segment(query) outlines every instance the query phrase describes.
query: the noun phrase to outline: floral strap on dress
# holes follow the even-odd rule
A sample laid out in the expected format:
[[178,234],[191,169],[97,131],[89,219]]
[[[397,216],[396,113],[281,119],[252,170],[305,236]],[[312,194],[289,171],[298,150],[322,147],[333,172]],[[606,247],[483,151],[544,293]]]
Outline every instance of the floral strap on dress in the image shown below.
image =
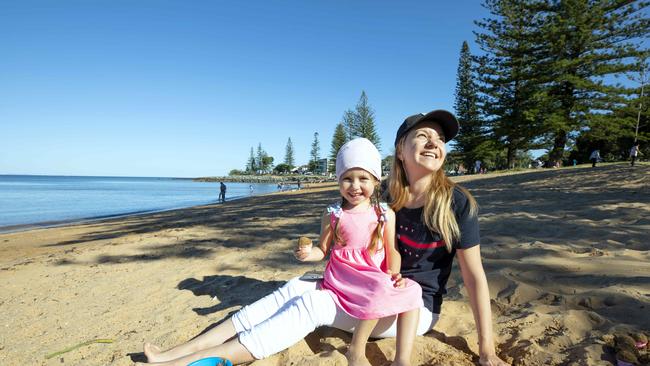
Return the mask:
[[330,216],[330,224],[333,229],[336,225],[336,222],[340,217],[343,211],[342,208],[340,201],[336,203],[332,204],[327,207],[327,211]]

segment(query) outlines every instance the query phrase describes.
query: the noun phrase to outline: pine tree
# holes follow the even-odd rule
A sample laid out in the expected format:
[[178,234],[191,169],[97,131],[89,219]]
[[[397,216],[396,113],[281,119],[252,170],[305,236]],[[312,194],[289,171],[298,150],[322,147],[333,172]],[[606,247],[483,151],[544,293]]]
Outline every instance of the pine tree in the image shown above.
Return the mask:
[[380,139],[375,127],[375,121],[374,112],[370,106],[365,92],[363,90],[355,109],[354,116],[355,121],[354,125],[356,129],[354,136],[361,137],[368,139],[376,146],[379,151],[380,147]]
[[250,154],[246,167],[246,172],[250,173],[254,173],[256,169],[256,165],[254,151],[253,147],[252,146],[250,150]]
[[340,122],[336,127],[331,141],[330,158],[332,163],[330,166],[330,170],[333,171],[335,170],[336,162],[336,158],[340,147],[344,145],[348,140],[346,136],[346,132],[345,130],[344,123]]
[[489,0],[485,0],[484,5],[492,14],[493,18],[475,22],[484,32],[476,34],[477,42],[485,54],[476,58],[480,97],[480,108],[482,116],[489,129],[491,141],[477,145],[484,151],[475,154],[492,154],[495,161],[497,160],[494,149],[506,149],[507,168],[513,168],[519,151],[524,151],[538,147],[539,137],[544,133],[540,107],[541,83],[537,66],[540,52],[539,44],[540,28],[544,23],[545,19],[540,11],[544,8],[544,0]]
[[[611,131],[618,131],[621,123],[613,112],[625,101],[625,95],[629,94],[630,90],[621,86],[606,82],[614,76],[633,70],[635,65],[628,60],[647,52],[641,49],[637,43],[639,39],[647,38],[650,25],[650,18],[644,17],[643,10],[649,6],[647,1],[582,0],[554,0],[548,12],[548,21],[543,31],[547,43],[544,48],[543,60],[549,60],[545,64],[548,92],[548,112],[546,124],[550,127],[549,141],[552,147],[548,158],[553,162],[561,160],[564,155],[565,148],[571,141],[571,137],[581,131],[604,127]],[[610,118],[603,117],[610,114]]]
[[349,109],[344,112],[342,119],[342,125],[344,130],[346,142],[358,136],[357,118],[355,116],[355,112]]
[[319,136],[318,132],[314,132],[314,139],[311,146],[309,166],[309,170],[313,172],[315,172],[316,171],[318,167],[318,163],[320,159],[320,149]]
[[478,106],[477,90],[472,72],[472,58],[468,44],[465,40],[462,44],[458,67],[454,109],[459,122],[460,128],[459,134],[455,139],[454,150],[459,152],[462,160],[466,167],[470,167],[476,159],[485,160],[485,157],[479,155],[478,147],[486,140],[484,135],[482,122],[479,115]]
[[295,165],[294,152],[292,142],[290,137],[289,137],[286,145],[285,152],[284,164],[286,164],[289,168],[289,170],[293,169],[294,165]]

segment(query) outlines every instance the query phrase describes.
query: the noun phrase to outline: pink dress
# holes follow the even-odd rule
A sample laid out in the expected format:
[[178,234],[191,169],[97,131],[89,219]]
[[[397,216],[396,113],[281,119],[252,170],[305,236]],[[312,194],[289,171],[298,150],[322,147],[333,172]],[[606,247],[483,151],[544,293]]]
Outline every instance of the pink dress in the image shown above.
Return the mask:
[[376,319],[401,313],[422,307],[423,303],[421,287],[415,282],[407,279],[405,288],[394,288],[390,276],[386,273],[387,267],[384,244],[378,244],[378,248],[372,256],[366,249],[378,223],[378,217],[373,207],[365,211],[353,212],[343,210],[338,205],[328,207],[330,215],[332,229],[334,229],[336,221],[340,220],[339,231],[346,245],[342,246],[338,243],[334,243],[324,274],[324,278],[321,286],[331,294],[337,305],[348,314],[359,319]]

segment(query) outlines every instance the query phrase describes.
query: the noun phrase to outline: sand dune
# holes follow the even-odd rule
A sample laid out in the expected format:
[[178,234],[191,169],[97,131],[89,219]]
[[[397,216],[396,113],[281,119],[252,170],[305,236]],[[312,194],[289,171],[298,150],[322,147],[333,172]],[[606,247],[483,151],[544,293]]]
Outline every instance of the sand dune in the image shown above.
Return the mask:
[[[0,235],[0,365],[128,365],[143,358],[140,347],[145,339],[167,347],[196,336],[232,312],[272,291],[290,278],[309,270],[323,268],[324,264],[299,264],[290,253],[296,239],[303,235],[317,239],[320,212],[338,196],[333,185],[231,202],[79,225]],[[516,365],[613,365],[614,357],[601,338],[618,330],[650,330],[650,165],[641,165],[633,169],[622,163],[595,168],[583,167],[459,178],[476,197],[481,207],[482,250],[492,298],[494,326],[501,356]],[[440,322],[435,330],[417,339],[413,360],[416,365],[474,365],[477,361],[477,336],[459,271],[453,271]],[[288,350],[264,360],[256,361],[252,365],[345,365],[343,354],[351,336],[335,329],[321,328]],[[372,341],[367,349],[372,365],[386,365],[394,356],[394,339]],[[94,343],[46,360],[46,355],[92,339],[111,339],[113,343]]]

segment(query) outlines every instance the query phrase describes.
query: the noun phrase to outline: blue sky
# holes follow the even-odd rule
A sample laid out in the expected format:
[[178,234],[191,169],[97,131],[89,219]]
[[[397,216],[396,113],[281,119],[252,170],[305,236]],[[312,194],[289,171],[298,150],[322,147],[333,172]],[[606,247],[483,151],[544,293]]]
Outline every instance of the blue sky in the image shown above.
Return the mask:
[[376,123],[382,142],[382,155],[389,155],[396,128],[407,115],[439,108],[452,110],[458,57],[462,41],[467,40],[474,51],[473,21],[488,15],[477,0],[447,1],[130,1],[44,1],[16,0],[0,2],[0,174],[36,174],[194,177],[225,174],[233,168],[244,169],[251,148],[259,144],[280,164],[289,136],[293,140],[297,163],[307,163],[314,131],[320,134],[321,155],[328,155],[333,131],[346,109],[353,108],[364,89],[375,112]]

